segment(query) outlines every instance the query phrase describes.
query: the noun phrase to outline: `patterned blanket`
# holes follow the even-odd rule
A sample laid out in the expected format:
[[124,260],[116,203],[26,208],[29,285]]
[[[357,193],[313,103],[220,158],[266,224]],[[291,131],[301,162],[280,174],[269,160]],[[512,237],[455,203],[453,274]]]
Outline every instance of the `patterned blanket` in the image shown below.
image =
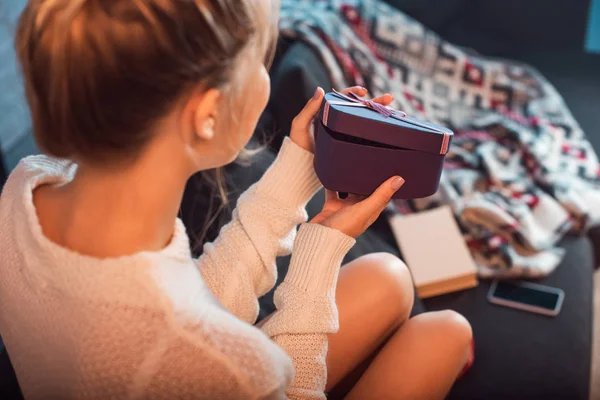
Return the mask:
[[553,86],[532,67],[517,62],[489,58],[449,43],[408,16],[378,0],[282,0],[280,30],[283,36],[299,39],[313,46],[327,67],[336,88],[357,85],[366,86],[372,95],[390,92],[396,96],[394,107],[414,116],[450,127],[456,134],[445,167],[439,192],[430,198],[395,203],[394,210],[402,213],[415,212],[445,204],[452,207],[482,277],[539,277],[549,274],[561,261],[563,252],[556,244],[566,233],[583,233],[589,226],[600,222],[600,171],[597,157],[578,124]]

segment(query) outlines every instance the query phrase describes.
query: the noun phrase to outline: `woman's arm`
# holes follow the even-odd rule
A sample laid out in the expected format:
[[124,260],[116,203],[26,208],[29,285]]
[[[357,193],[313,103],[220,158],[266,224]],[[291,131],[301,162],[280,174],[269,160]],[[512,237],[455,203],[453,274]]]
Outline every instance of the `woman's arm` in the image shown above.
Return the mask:
[[324,393],[327,380],[327,370],[326,359],[328,347],[328,334],[335,333],[339,329],[338,315],[335,299],[335,293],[339,269],[344,256],[355,243],[354,239],[336,230],[316,224],[305,224],[299,229],[288,273],[284,281],[275,292],[275,302],[277,310],[265,323],[262,330],[288,354],[293,361],[295,372],[293,383],[285,390],[288,397],[294,399],[325,399]]
[[261,179],[240,197],[230,223],[223,227],[216,241],[205,245],[202,255],[197,262],[200,272],[213,293],[230,312],[247,322],[254,323],[258,314],[258,298],[272,288],[277,278],[276,257],[289,254],[294,242],[296,226],[307,220],[305,205],[321,186],[314,172],[312,154],[293,143],[290,139],[286,139],[276,160]]
[[399,177],[392,177],[381,185],[372,195],[361,201],[355,197],[343,200],[331,191],[326,191],[326,201],[322,211],[308,224],[302,225],[298,233],[288,273],[284,281],[277,290],[274,298],[277,311],[267,319],[262,329],[274,341],[287,352],[293,361],[295,369],[295,378],[286,393],[291,398],[325,398],[324,393],[327,381],[326,359],[328,346],[328,334],[338,331],[338,315],[335,300],[335,292],[339,268],[343,258],[358,236],[371,225],[384,209],[393,195],[405,181]]

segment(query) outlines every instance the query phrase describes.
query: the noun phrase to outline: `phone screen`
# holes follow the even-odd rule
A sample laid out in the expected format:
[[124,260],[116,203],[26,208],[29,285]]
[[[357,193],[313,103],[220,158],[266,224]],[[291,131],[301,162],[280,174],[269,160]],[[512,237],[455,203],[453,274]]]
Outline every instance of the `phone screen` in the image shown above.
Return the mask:
[[496,289],[493,294],[494,297],[520,303],[551,310],[555,309],[559,300],[559,293],[548,292],[537,289],[505,282],[498,282]]

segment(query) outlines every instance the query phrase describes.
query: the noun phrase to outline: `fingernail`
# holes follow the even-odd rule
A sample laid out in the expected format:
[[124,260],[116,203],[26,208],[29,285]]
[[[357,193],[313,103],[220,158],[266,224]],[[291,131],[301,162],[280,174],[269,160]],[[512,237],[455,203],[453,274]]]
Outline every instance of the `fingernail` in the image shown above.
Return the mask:
[[391,188],[396,191],[402,187],[405,182],[405,180],[401,177],[396,177],[392,180],[391,184]]
[[317,87],[317,88],[314,93],[313,98],[314,100],[318,100],[320,98],[321,94],[321,89],[322,91],[321,87]]
[[363,91],[367,91],[367,89],[366,88],[361,86],[361,88]]

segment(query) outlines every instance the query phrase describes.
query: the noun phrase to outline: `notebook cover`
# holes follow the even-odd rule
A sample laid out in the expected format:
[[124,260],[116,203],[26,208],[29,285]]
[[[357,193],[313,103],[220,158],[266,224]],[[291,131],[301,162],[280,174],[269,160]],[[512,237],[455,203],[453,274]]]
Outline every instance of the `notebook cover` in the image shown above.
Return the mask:
[[417,289],[422,288],[422,292],[430,297],[432,293],[439,294],[476,286],[476,267],[450,208],[446,206],[428,211],[404,216],[398,215],[391,218],[390,223],[399,246],[413,277],[414,282]]

